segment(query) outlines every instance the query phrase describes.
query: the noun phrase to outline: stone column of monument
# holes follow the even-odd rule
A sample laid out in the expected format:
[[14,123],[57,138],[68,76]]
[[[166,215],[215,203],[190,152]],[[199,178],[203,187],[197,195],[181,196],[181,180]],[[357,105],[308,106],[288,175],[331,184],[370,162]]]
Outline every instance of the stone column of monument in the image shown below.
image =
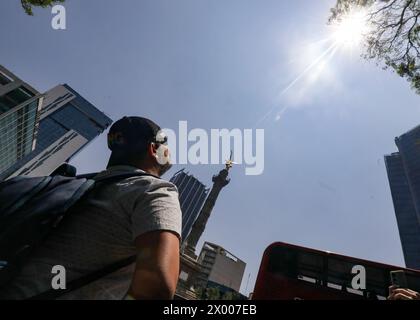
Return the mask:
[[228,160],[226,164],[226,168],[220,171],[218,175],[213,176],[212,180],[213,182],[213,186],[202,208],[198,217],[193,225],[192,229],[190,233],[187,238],[186,243],[184,250],[184,254],[185,254],[196,261],[197,257],[195,253],[197,244],[205,229],[206,225],[219,194],[223,187],[224,187],[231,181],[228,177],[229,170],[232,166],[233,163],[232,160]]

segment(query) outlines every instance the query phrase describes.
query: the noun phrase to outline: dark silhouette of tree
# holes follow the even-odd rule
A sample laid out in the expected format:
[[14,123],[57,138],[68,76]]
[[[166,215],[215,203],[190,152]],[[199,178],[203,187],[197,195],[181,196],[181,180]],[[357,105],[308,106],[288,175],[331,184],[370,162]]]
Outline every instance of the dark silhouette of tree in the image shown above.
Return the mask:
[[43,8],[50,7],[58,3],[62,3],[66,0],[21,0],[21,4],[23,8],[27,14],[32,16],[33,14],[33,7],[41,7]]
[[365,37],[365,50],[363,57],[367,59],[374,59],[385,68],[392,68],[396,73],[410,82],[413,89],[420,95],[420,27],[419,23],[420,15],[420,0],[337,0],[336,6],[331,9],[332,13],[329,20],[330,22],[339,21],[348,13],[355,9],[364,8],[367,12],[367,22],[369,25],[369,30]]
[[198,299],[203,300],[205,299],[205,291],[203,287],[199,287],[195,289],[196,295]]
[[221,299],[224,300],[234,300],[235,298],[235,296],[233,292],[229,291],[228,291],[224,293]]
[[212,287],[210,287],[206,289],[206,293],[207,299],[205,300],[219,300],[221,295],[220,290],[218,288]]

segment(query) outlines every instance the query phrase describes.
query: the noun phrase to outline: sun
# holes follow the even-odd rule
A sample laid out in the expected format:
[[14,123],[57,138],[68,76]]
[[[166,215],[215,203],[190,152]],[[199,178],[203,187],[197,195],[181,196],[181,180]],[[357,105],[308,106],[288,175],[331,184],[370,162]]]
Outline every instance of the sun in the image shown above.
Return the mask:
[[348,47],[354,47],[360,45],[365,35],[369,32],[367,14],[365,10],[357,10],[355,9],[344,16],[341,20],[336,23],[335,27],[334,38],[336,43]]

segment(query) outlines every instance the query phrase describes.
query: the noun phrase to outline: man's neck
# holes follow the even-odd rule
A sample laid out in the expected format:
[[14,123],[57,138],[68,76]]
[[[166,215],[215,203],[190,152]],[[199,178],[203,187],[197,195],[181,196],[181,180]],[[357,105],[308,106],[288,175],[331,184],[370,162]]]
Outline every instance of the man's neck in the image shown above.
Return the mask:
[[136,168],[137,168],[144,171],[145,172],[152,175],[157,176],[155,177],[160,177],[160,175],[157,169],[155,168],[150,168],[142,166],[136,166]]

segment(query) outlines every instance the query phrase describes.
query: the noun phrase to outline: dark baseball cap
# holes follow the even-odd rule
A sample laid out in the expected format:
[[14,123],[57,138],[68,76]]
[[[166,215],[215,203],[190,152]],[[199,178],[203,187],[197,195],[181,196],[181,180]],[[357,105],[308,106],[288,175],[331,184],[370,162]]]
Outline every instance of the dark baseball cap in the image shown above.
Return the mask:
[[167,137],[160,132],[161,128],[155,123],[147,118],[139,117],[131,117],[124,117],[113,124],[110,129],[108,135],[108,146],[111,151],[118,149],[140,145],[145,145],[152,142],[161,143],[167,143]]

